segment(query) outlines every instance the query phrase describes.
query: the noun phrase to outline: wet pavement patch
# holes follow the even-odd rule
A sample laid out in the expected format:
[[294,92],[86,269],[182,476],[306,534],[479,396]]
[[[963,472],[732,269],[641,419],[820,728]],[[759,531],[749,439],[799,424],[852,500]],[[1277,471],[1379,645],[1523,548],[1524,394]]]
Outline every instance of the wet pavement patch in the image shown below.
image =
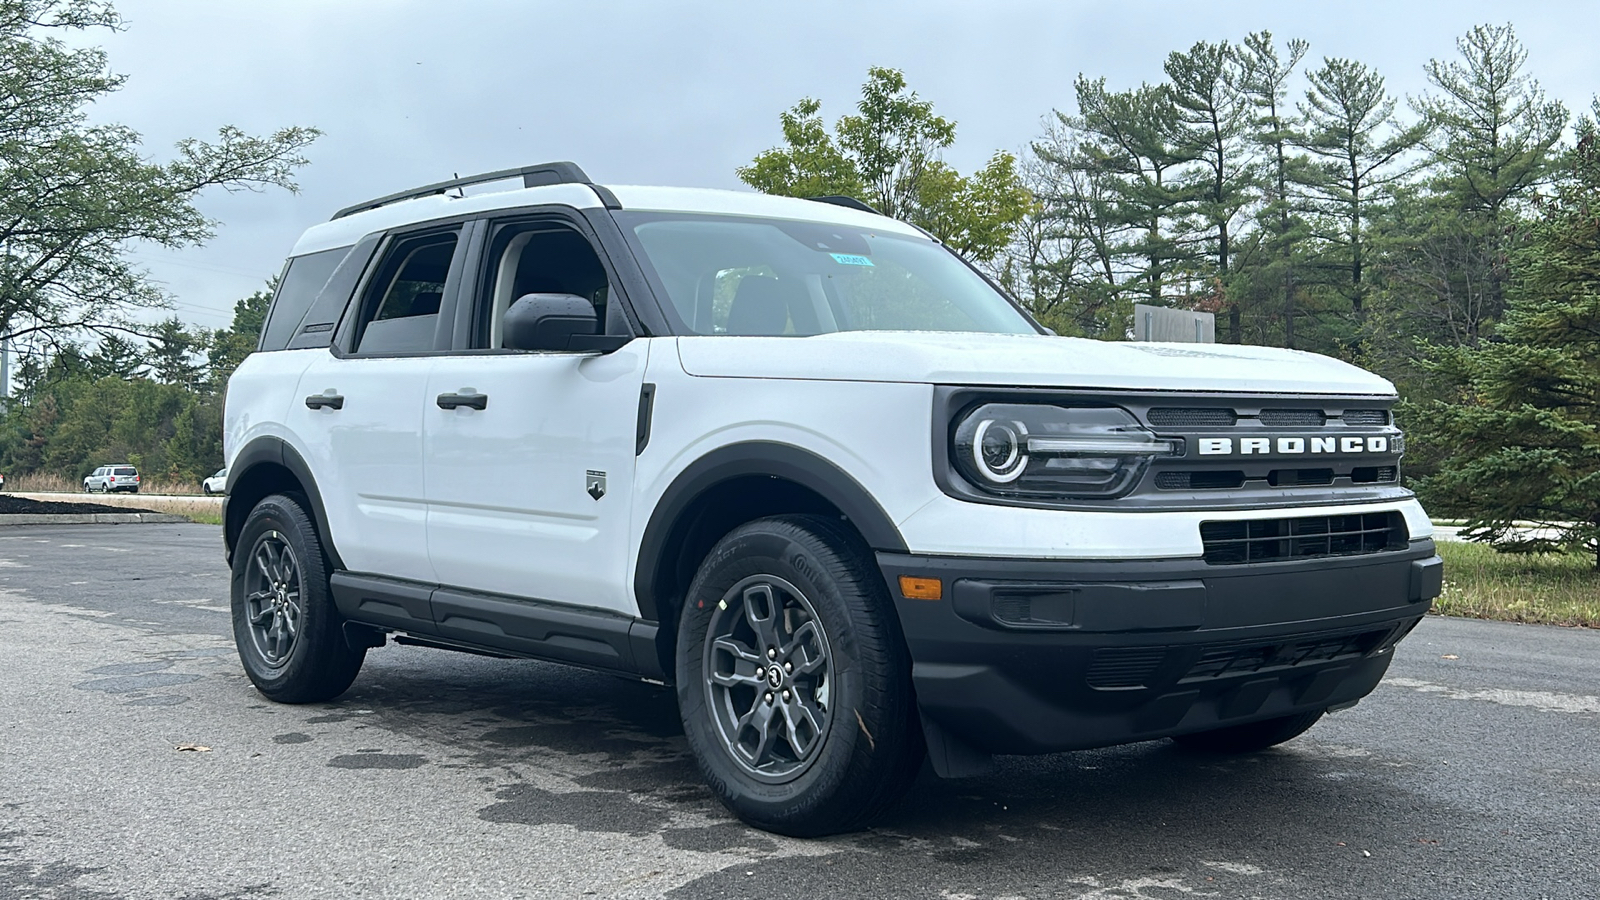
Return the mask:
[[116,694],[146,691],[191,683],[202,679],[200,675],[154,672],[147,674],[141,674],[97,679],[73,685],[76,689]]
[[271,739],[278,744],[299,744],[308,742],[312,739],[309,735],[302,733],[293,732],[276,735]]
[[566,722],[506,727],[491,730],[483,735],[482,741],[508,748],[538,747],[571,754],[604,753],[614,757],[627,757],[660,744],[659,739],[643,735],[620,733],[602,723],[572,721]]
[[670,818],[669,812],[635,802],[626,793],[587,791],[556,793],[524,785],[502,788],[496,793],[500,801],[479,811],[479,818],[489,822],[527,825],[566,824],[581,831],[636,835],[658,833]]
[[336,756],[328,762],[328,767],[346,769],[379,769],[398,770],[418,768],[428,762],[423,756],[415,754],[387,754],[366,752]]

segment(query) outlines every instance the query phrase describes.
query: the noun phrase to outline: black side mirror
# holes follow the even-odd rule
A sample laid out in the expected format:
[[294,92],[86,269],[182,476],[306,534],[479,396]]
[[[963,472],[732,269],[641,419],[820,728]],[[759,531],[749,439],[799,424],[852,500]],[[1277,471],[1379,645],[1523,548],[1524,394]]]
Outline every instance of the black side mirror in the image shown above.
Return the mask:
[[506,311],[503,321],[503,346],[509,349],[539,351],[589,351],[612,352],[628,342],[628,336],[602,335],[599,319],[592,303],[584,298],[573,294],[535,293],[521,296]]

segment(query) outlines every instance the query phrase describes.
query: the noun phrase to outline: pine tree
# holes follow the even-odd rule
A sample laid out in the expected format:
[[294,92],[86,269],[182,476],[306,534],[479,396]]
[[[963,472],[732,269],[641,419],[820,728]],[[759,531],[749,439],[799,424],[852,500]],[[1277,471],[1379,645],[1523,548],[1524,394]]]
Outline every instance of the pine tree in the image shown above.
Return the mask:
[[[1494,341],[1471,347],[1436,348],[1434,367],[1461,386],[1455,402],[1436,401],[1417,410],[1418,439],[1441,460],[1438,471],[1418,486],[1437,511],[1467,516],[1470,536],[1512,551],[1547,551],[1561,546],[1590,549],[1600,569],[1600,139],[1591,120],[1580,127],[1577,147],[1565,155],[1565,174],[1554,198],[1546,203],[1528,241],[1514,256],[1508,311]],[[1531,536],[1514,525],[1523,520],[1550,524],[1554,537]]]
[[1264,234],[1265,258],[1257,266],[1265,271],[1251,280],[1281,288],[1277,307],[1282,310],[1285,347],[1295,348],[1296,298],[1297,294],[1296,245],[1302,237],[1302,219],[1291,191],[1304,161],[1291,151],[1299,124],[1287,101],[1289,79],[1310,47],[1306,40],[1292,39],[1285,44],[1285,56],[1280,58],[1269,31],[1249,34],[1238,51],[1241,92],[1255,111],[1250,123],[1251,137],[1263,155],[1265,199],[1256,215]]
[[197,336],[189,331],[180,319],[174,316],[158,323],[148,351],[149,367],[154,378],[161,383],[192,387],[202,368],[194,359],[198,346]]
[[1307,76],[1310,84],[1300,109],[1305,130],[1298,143],[1315,157],[1315,164],[1300,171],[1301,181],[1312,196],[1321,226],[1315,233],[1326,249],[1319,264],[1332,275],[1332,286],[1346,301],[1358,324],[1364,316],[1367,296],[1371,293],[1367,232],[1386,191],[1415,167],[1405,165],[1404,156],[1424,138],[1426,125],[1401,126],[1394,118],[1397,101],[1387,93],[1383,77],[1363,63],[1335,57]]
[[1242,340],[1242,312],[1238,299],[1227,295],[1233,247],[1235,217],[1250,202],[1254,176],[1244,142],[1249,106],[1239,87],[1241,72],[1238,57],[1229,43],[1197,42],[1187,53],[1173,52],[1163,67],[1171,83],[1171,96],[1178,115],[1179,142],[1200,165],[1188,184],[1193,210],[1205,224],[1209,255],[1215,259],[1215,266],[1200,270],[1205,284],[1197,293],[1221,293],[1227,314],[1229,342],[1238,343]]

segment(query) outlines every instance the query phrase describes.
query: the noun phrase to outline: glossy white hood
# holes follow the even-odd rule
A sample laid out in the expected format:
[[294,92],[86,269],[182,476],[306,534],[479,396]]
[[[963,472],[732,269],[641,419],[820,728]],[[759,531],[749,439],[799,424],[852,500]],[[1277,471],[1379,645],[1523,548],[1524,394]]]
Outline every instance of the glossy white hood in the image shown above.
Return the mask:
[[846,332],[808,337],[679,337],[679,355],[686,373],[697,376],[1103,389],[1250,392],[1394,396],[1392,383],[1347,363],[1311,353],[1264,347],[1214,344],[1117,342],[1039,335],[1003,335],[906,332]]

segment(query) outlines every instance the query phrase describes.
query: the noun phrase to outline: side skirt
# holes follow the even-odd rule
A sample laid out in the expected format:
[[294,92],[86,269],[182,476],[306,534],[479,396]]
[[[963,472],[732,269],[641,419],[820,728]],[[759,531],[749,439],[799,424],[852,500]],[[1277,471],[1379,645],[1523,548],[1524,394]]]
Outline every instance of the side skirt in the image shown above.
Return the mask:
[[528,598],[497,595],[337,570],[330,579],[335,605],[347,621],[401,633],[416,639],[403,642],[503,657],[538,659],[633,676],[656,682],[665,682],[655,647],[657,624],[623,615]]

